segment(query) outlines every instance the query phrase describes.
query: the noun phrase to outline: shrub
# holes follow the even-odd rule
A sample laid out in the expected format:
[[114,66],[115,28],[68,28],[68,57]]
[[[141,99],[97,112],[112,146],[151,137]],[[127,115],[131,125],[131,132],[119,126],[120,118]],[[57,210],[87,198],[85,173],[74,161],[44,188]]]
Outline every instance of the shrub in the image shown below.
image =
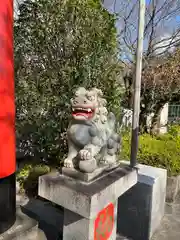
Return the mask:
[[31,163],[27,164],[21,169],[17,172],[17,180],[20,184],[20,190],[21,192],[25,192],[28,196],[37,196],[38,188],[38,180],[39,176],[41,176],[47,173],[51,170],[49,166],[42,164],[37,165],[33,166]]
[[122,66],[118,58],[119,51],[118,51],[116,38],[115,17],[107,12],[101,5],[99,0],[43,0],[35,1],[27,0],[20,6],[20,14],[18,19],[15,23],[14,33],[15,43],[15,71],[16,99],[17,119],[16,123],[17,135],[17,147],[24,150],[27,155],[35,156],[36,159],[49,160],[49,163],[55,162],[55,164],[64,158],[64,155],[67,151],[66,136],[65,132],[68,125],[68,119],[70,115],[70,108],[69,101],[72,96],[74,90],[79,86],[101,88],[105,94],[110,108],[111,108],[117,116],[120,108],[120,98],[122,89],[121,84],[121,74]]
[[173,135],[171,136],[175,136],[175,137],[180,135],[180,125],[172,125],[168,127],[170,128],[168,130],[169,134]]
[[[178,133],[180,129],[180,127],[171,127],[169,133],[163,135],[153,136],[152,136],[148,134],[144,134],[139,136],[139,148],[137,158],[139,162],[145,164],[150,165],[155,167],[166,168],[169,176],[176,175],[180,174],[180,135],[178,135]],[[131,138],[130,133],[126,133],[123,137],[123,143],[121,155],[121,158],[125,159],[129,159],[130,157],[130,148]]]

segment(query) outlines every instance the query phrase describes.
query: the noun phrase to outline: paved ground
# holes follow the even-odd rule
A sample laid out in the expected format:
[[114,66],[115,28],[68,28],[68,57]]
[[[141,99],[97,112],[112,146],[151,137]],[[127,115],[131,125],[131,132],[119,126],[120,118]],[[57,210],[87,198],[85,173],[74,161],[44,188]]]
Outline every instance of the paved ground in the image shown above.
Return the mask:
[[170,204],[166,204],[166,213],[160,227],[157,232],[153,235],[152,240],[179,240],[180,238],[180,193],[175,202],[176,203]]

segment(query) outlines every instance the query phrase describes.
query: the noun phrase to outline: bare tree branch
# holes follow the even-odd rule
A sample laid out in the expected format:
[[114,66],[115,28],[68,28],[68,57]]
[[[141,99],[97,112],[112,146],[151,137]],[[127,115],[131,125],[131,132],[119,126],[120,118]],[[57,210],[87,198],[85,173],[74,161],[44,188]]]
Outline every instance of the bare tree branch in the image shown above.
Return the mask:
[[[160,51],[162,55],[174,47],[179,43],[179,33],[180,23],[176,22],[176,17],[180,15],[180,0],[150,0],[146,7],[146,14],[144,35],[145,43],[145,51],[144,58],[152,56],[158,52],[158,49],[165,49],[164,51]],[[136,1],[132,4],[127,4],[125,10],[123,9],[119,15],[120,20],[122,28],[120,32],[121,38],[129,54],[135,55],[136,53],[137,34],[138,24],[137,20],[138,10],[138,1]],[[172,31],[174,27],[174,31]],[[168,34],[168,38],[166,37]]]

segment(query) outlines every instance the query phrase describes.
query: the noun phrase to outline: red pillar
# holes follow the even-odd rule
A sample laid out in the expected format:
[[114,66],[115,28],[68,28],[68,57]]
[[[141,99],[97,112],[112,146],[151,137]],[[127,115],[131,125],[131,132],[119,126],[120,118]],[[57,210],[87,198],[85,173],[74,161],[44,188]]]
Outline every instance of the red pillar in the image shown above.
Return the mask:
[[10,227],[11,227],[15,220],[15,198],[16,194],[15,185],[15,166],[16,168],[15,159],[15,112],[14,89],[14,71],[13,48],[13,0],[0,0],[0,234],[5,231]]

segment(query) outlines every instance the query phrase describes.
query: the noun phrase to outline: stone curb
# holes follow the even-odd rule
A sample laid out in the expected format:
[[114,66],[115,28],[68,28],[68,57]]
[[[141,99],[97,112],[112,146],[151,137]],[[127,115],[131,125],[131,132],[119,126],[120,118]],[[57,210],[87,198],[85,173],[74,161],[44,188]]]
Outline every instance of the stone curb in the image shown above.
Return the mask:
[[166,199],[166,202],[170,203],[174,202],[176,198],[178,193],[179,193],[180,189],[180,175],[177,176],[169,177],[167,179]]

